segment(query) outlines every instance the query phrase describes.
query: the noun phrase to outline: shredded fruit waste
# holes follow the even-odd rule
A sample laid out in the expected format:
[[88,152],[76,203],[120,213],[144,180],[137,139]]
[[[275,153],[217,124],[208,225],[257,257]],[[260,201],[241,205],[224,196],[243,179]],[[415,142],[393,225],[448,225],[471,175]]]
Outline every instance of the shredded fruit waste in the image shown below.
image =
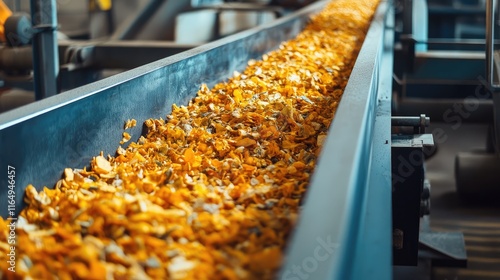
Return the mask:
[[[16,273],[8,272],[8,220],[0,217],[0,271],[2,279],[275,279],[285,258],[284,250],[300,211],[301,202],[323,143],[369,25],[378,1],[337,0],[329,2],[322,11],[311,17],[311,21],[295,39],[282,43],[278,49],[248,62],[248,67],[228,80],[213,87],[202,86],[197,95],[187,106],[174,106],[166,119],[149,119],[144,122],[148,132],[124,148],[120,146],[115,156],[97,155],[91,162],[89,170],[65,168],[62,178],[54,187],[38,191],[31,184],[27,187],[24,199],[27,205],[18,218],[16,233]],[[128,120],[124,126],[125,130],[137,124],[135,120]],[[124,131],[121,145],[133,137]]]

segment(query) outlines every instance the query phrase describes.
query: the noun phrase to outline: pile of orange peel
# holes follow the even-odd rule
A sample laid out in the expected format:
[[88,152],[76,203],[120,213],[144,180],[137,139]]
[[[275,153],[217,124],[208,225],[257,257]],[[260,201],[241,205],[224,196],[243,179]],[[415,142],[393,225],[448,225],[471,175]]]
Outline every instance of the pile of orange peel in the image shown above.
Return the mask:
[[[251,60],[244,71],[210,89],[204,85],[188,106],[173,106],[172,113],[164,119],[146,119],[147,133],[125,148],[120,145],[115,156],[97,156],[93,158],[90,170],[65,168],[62,179],[51,189],[46,187],[39,192],[31,184],[26,188],[25,199],[27,205],[18,218],[16,233],[16,273],[8,271],[7,253],[11,245],[7,244],[8,221],[0,217],[0,257],[1,277],[7,279],[274,279],[286,258],[284,250],[300,211],[301,203],[323,143],[369,25],[378,1],[337,0],[327,4],[295,39],[282,43],[278,49],[264,55],[261,60]],[[136,125],[135,119],[126,122],[121,145],[133,138],[126,130]]]

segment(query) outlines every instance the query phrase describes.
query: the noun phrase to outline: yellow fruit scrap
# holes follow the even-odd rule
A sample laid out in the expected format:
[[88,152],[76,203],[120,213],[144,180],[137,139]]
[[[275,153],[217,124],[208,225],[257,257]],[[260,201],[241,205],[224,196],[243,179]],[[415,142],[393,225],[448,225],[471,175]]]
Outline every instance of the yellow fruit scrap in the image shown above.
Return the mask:
[[99,174],[106,174],[112,171],[114,169],[113,168],[108,160],[101,155],[101,156],[94,157],[94,158],[92,161],[92,166],[94,171]]
[[131,135],[129,133],[125,132],[123,132],[122,137],[123,135],[122,141],[121,139],[120,144],[122,144],[122,145],[127,142],[131,139]]
[[128,119],[125,124],[124,129],[128,129],[136,126],[137,122],[135,119]]

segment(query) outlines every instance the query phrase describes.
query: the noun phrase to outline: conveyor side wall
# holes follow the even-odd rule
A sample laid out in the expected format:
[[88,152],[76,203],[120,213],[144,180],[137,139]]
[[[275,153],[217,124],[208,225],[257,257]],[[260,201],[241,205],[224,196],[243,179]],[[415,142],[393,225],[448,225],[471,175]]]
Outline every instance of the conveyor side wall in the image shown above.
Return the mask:
[[392,246],[390,146],[390,134],[392,73],[393,19],[394,13],[392,1],[382,1],[377,10],[353,69],[334,119],[329,129],[329,133],[307,192],[303,208],[287,254],[287,261],[282,270],[281,280],[309,279],[390,279],[392,275]]

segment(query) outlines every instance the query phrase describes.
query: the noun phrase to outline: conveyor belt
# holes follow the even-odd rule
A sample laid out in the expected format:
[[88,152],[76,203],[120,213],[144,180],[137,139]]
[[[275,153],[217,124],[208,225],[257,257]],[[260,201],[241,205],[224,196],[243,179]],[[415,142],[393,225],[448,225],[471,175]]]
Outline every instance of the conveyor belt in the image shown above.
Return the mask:
[[[386,13],[392,16],[389,5],[385,2],[380,5],[350,78],[333,124],[315,175],[284,267],[284,277],[296,277],[295,270],[296,265],[304,267],[311,279],[328,279],[366,278],[374,273],[382,278],[389,278],[391,261],[390,252],[390,172],[390,91],[392,67],[391,29],[385,34]],[[65,166],[81,167],[90,162],[91,157],[103,150],[105,154],[114,153],[124,130],[118,125],[133,117],[140,123],[149,117],[167,115],[172,104],[186,104],[194,95],[201,84],[206,82],[209,87],[231,76],[234,70],[242,70],[247,61],[275,48],[283,41],[292,38],[301,30],[310,15],[325,4],[320,2],[272,24],[254,29],[121,74],[110,78],[13,111],[0,116],[0,165],[16,167],[16,212],[22,207],[22,189],[29,183],[39,186],[58,180]],[[329,255],[319,263],[313,252],[326,241],[334,246],[328,248]],[[7,213],[7,195],[2,192],[0,213],[5,217]],[[131,130],[131,135],[141,135],[141,126]],[[0,185],[7,185],[8,177],[2,175]]]

